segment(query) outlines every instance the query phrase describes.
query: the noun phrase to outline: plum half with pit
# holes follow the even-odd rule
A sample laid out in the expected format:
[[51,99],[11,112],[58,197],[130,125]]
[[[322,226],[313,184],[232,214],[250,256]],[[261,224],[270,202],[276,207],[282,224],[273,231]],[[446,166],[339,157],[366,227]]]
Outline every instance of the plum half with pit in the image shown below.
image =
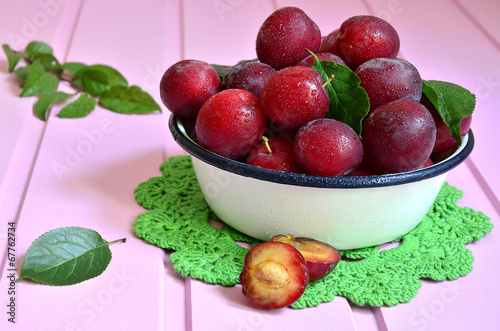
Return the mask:
[[160,82],[160,97],[163,104],[174,114],[185,119],[194,119],[202,106],[210,97],[219,92],[222,88],[221,80],[218,74],[211,65],[203,61],[187,59],[177,62],[168,68],[163,75]]
[[247,254],[244,261],[244,266],[239,278],[243,294],[253,302],[261,306],[268,308],[281,308],[290,305],[299,299],[304,292],[309,282],[307,265],[305,260],[301,253],[293,246],[285,243],[269,241],[261,243],[252,248]]
[[319,28],[313,20],[300,8],[290,6],[281,8],[272,13],[262,24],[258,32],[256,42],[256,53],[259,61],[267,64],[278,70],[293,65],[304,58],[309,55],[308,51],[317,52],[321,42],[321,33]]
[[372,169],[379,174],[397,173],[414,170],[422,166],[430,156],[435,143],[436,135],[436,125],[430,112],[419,101],[401,99],[381,106],[370,112],[362,122],[363,128],[362,135],[364,151],[364,162]]
[[282,242],[293,246],[302,254],[307,264],[309,275],[309,281],[311,282],[320,280],[326,277],[338,264],[341,258],[339,251],[334,247],[324,242],[305,237],[295,237],[290,234],[286,235],[278,235],[273,237],[272,241]]
[[259,142],[267,126],[267,118],[260,105],[259,99],[254,95],[247,91],[239,89],[230,89],[219,92],[206,101],[200,110],[196,119],[195,126],[195,130],[196,136],[201,146],[217,154],[234,160],[238,160],[246,156]]
[[297,133],[294,140],[294,151],[296,159],[303,170],[310,175],[329,176],[343,176],[348,174],[359,166],[363,158],[363,145],[360,138],[352,128],[343,122],[334,119],[322,118],[310,122],[303,126]]
[[279,127],[285,130],[295,131],[305,124],[312,120],[324,117],[327,113],[329,108],[330,102],[329,98],[323,86],[324,83],[320,75],[313,68],[302,66],[292,66],[280,70],[274,73],[266,82],[263,87],[260,100],[264,111],[271,121]]

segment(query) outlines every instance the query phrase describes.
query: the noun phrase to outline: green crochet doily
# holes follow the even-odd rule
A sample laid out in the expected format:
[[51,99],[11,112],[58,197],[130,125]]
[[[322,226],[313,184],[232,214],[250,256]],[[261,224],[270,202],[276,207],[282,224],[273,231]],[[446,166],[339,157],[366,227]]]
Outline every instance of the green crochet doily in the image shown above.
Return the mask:
[[[481,212],[455,205],[457,199],[462,198],[462,192],[445,182],[430,211],[417,227],[397,241],[399,245],[382,251],[379,246],[362,249],[341,251],[344,258],[329,276],[321,281],[310,283],[301,298],[293,304],[291,308],[304,308],[331,301],[337,296],[343,296],[358,305],[391,306],[412,300],[421,286],[420,278],[439,281],[456,279],[472,271],[473,254],[464,245],[481,238],[493,228],[489,218]],[[176,156],[169,159],[160,166],[162,177],[154,177],[140,184],[135,191],[136,201],[149,210],[137,217],[133,228],[136,235],[155,245],[172,251],[170,257],[176,271],[186,277],[192,277],[209,283],[230,286],[236,285],[243,266],[244,259],[248,249],[238,245],[236,241],[258,244],[258,240],[245,235],[225,225],[219,230],[210,225],[209,219],[216,217],[206,203],[197,182],[189,156]]]

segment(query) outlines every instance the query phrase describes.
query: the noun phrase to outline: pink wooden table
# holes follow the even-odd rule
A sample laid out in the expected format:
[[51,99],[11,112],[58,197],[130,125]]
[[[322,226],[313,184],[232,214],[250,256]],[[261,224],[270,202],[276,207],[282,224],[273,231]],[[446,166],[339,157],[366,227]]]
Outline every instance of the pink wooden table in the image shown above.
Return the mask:
[[[226,288],[183,278],[176,274],[166,252],[133,236],[132,225],[136,216],[145,210],[135,202],[133,192],[139,183],[159,174],[158,166],[170,156],[184,153],[172,139],[167,127],[168,111],[144,116],[115,114],[100,108],[84,119],[68,120],[55,117],[57,105],[45,123],[32,116],[33,98],[18,98],[20,91],[13,75],[8,74],[4,53],[0,57],[0,253],[2,269],[0,283],[0,330],[7,330],[400,330],[496,330],[500,324],[500,238],[496,228],[479,242],[468,245],[475,258],[472,272],[463,278],[448,282],[424,282],[417,296],[409,303],[380,308],[358,307],[339,296],[333,302],[302,310],[285,309],[270,311],[259,310],[243,297],[240,286]],[[447,181],[465,192],[460,204],[484,212],[500,228],[500,184],[497,133],[500,120],[500,3],[496,0],[379,0],[329,1],[233,0],[136,1],[126,0],[0,0],[0,39],[16,49],[21,49],[31,40],[42,40],[53,46],[56,57],[62,60],[109,64],[120,70],[131,84],[139,85],[159,101],[158,84],[165,69],[178,60],[192,58],[220,64],[233,64],[239,60],[253,58],[256,32],[264,19],[274,10],[285,5],[301,6],[326,34],[348,17],[360,14],[375,14],[391,22],[401,35],[401,55],[415,65],[425,79],[447,80],[464,86],[477,95],[478,103],[472,126],[476,139],[476,146],[470,158],[448,175]],[[8,323],[9,283],[6,261],[8,222],[16,222],[16,260],[18,269],[30,244],[41,234],[56,227],[75,225],[96,229],[107,241],[127,237],[127,243],[112,246],[113,258],[108,268],[101,276],[75,286],[57,287],[23,281],[16,284],[16,324]],[[90,141],[91,132],[102,138]]]

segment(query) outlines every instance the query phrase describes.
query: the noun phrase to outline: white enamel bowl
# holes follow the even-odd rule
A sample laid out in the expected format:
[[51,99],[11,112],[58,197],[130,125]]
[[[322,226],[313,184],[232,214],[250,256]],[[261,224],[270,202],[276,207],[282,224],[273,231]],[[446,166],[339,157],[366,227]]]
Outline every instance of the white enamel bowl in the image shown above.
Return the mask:
[[459,149],[448,158],[430,167],[414,171],[388,175],[357,177],[326,177],[285,173],[263,169],[224,158],[201,147],[186,134],[192,130],[192,123],[185,126],[181,120],[172,115],[169,121],[169,127],[177,143],[191,155],[196,176],[207,203],[218,216],[227,224],[245,234],[266,241],[279,234],[290,234],[312,238],[326,242],[341,250],[361,248],[384,243],[399,238],[417,226],[429,210],[438,193],[447,173],[466,159],[472,150],[474,142],[472,130],[465,136]]

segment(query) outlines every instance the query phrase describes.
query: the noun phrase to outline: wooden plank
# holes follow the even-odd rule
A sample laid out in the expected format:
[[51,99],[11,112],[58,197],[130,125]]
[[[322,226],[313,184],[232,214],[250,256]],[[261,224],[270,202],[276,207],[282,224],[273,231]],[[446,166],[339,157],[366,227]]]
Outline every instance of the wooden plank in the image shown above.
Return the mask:
[[[12,269],[8,262],[7,248],[14,249],[17,257],[22,256],[19,243],[22,239],[16,230],[15,246],[8,246],[8,223],[17,222],[27,187],[29,183],[32,168],[36,158],[39,146],[45,127],[45,123],[34,117],[32,110],[35,98],[19,98],[21,90],[18,86],[20,82],[15,78],[14,74],[7,74],[7,62],[2,51],[1,59],[2,74],[5,78],[0,81],[0,90],[2,94],[2,109],[0,113],[0,129],[1,133],[0,144],[0,217],[2,221],[0,225],[0,257],[1,275],[0,288],[5,289],[1,291],[2,302],[7,302],[8,289],[10,285],[10,280],[6,278],[11,272],[6,269]],[[67,45],[71,37],[72,23],[77,16],[80,2],[76,1],[63,5],[56,3],[50,4],[32,1],[20,1],[12,4],[0,3],[0,44],[8,44],[14,51],[22,51],[30,41],[35,39],[44,41],[52,45]],[[7,318],[1,320],[2,330],[7,324]],[[55,55],[60,58],[65,54],[56,51]]]
[[197,281],[192,281],[191,285],[193,320],[193,330],[269,330],[292,329],[312,329],[325,330],[334,326],[340,330],[356,330],[349,305],[342,297],[336,297],[332,302],[322,304],[316,307],[297,310],[289,308],[271,310],[258,307],[245,298],[241,292],[241,286],[225,287],[210,285]]
[[[160,174],[158,168],[164,158],[164,142],[168,134],[166,130],[167,114],[156,114],[141,116],[116,114],[99,108],[86,118],[75,120],[60,119],[51,114],[19,219],[17,234],[19,242],[16,248],[18,263],[22,262],[23,253],[37,236],[48,230],[60,226],[77,225],[95,229],[107,240],[127,237],[127,244],[112,246],[113,258],[109,267],[101,276],[78,285],[60,288],[25,282],[18,283],[19,316],[31,316],[18,321],[20,329],[30,329],[30,321],[37,320],[40,326],[53,329],[93,330],[98,329],[162,329],[167,322],[171,331],[185,329],[184,306],[178,304],[184,302],[184,285],[182,281],[172,281],[166,285],[164,251],[133,236],[132,225],[135,217],[145,210],[135,202],[133,192],[139,183]],[[153,97],[160,99],[153,79],[159,80],[154,70],[165,64],[165,41],[168,7],[160,0],[147,6],[136,2],[110,1],[104,7],[100,1],[86,1],[78,20],[78,24],[66,60],[108,64],[120,70],[131,84],[140,85],[148,79]],[[2,277],[1,288],[5,288],[5,281]],[[169,296],[168,304],[164,301],[167,292]]]
[[365,306],[361,307],[354,304],[350,303],[355,324],[357,330],[378,330],[385,331],[385,323],[379,307],[375,307]]
[[[1,56],[2,75],[6,78],[0,81],[0,88],[4,96],[2,100],[2,110],[0,114],[0,129],[2,133],[0,141],[0,200],[3,206],[11,205],[8,212],[4,207],[1,212],[6,213],[4,219],[15,220],[15,215],[33,162],[36,155],[36,151],[45,126],[44,122],[34,118],[32,108],[36,98],[19,98],[22,89],[19,86],[20,82],[14,74],[7,72],[8,66],[5,55],[2,49]],[[69,22],[74,21],[79,9],[79,0],[66,5],[38,3],[34,1],[21,1],[14,4],[1,4],[2,8],[0,15],[0,43],[9,45],[14,51],[22,51],[30,41],[35,39],[44,41],[52,45],[59,44],[68,44],[71,36],[72,26]],[[55,55],[60,58],[64,57],[64,52],[56,51]],[[19,63],[19,67],[25,64]],[[69,17],[69,21],[64,20]],[[3,249],[4,245],[0,245]]]
[[[159,4],[160,1],[156,3],[163,12],[164,17],[164,25],[155,27],[159,31],[162,50],[159,60],[156,56],[150,58],[155,61],[162,60],[158,63],[152,62],[145,70],[150,74],[145,76],[142,86],[158,99],[158,103],[162,106],[165,120],[162,126],[166,135],[163,140],[163,161],[172,156],[182,154],[186,154],[178,144],[173,139],[169,133],[167,117],[169,116],[169,112],[159,99],[159,84],[162,76],[166,69],[174,63],[183,59],[184,50],[183,47],[183,32],[182,1],[170,1],[165,3]],[[167,253],[164,258],[164,266],[165,264],[163,303],[163,307],[159,307],[159,311],[163,313],[163,330],[187,330],[191,329],[190,284],[191,280],[181,277],[174,269]],[[157,328],[160,329],[161,325]]]
[[201,60],[206,62],[227,65],[232,65],[241,60],[256,58],[255,49],[255,41],[258,29],[263,21],[274,9],[272,1],[258,0],[249,2],[236,0],[236,1],[221,0],[200,2],[195,0],[184,0],[183,4],[184,22],[184,57]]
[[[74,1],[66,4],[62,4],[56,1],[40,1],[27,0],[19,1],[14,4],[2,4],[3,9],[0,14],[0,19],[2,23],[0,27],[0,43],[9,45],[15,51],[23,51],[27,44],[34,40],[40,40],[48,43],[55,48],[55,56],[60,59],[64,58],[66,47],[70,40],[74,21],[79,9],[80,1]],[[15,142],[19,141],[19,145],[35,141],[35,147],[39,139],[35,137],[40,136],[44,127],[42,123],[32,117],[32,108],[35,98],[18,98],[21,90],[18,86],[20,83],[14,74],[7,74],[7,62],[3,51],[1,51],[2,65],[2,71],[6,78],[0,81],[2,90],[9,94],[9,98],[3,100],[3,110],[0,114],[0,128],[3,136],[0,142],[0,183],[2,183],[10,160],[18,148],[25,152],[34,151],[33,146],[17,146]],[[26,134],[35,136],[25,137]]]
[[164,290],[163,294],[164,298],[163,303],[163,307],[159,306],[159,311],[163,311],[163,328],[160,323],[157,329],[170,330],[189,330],[191,312],[190,301],[190,295],[189,290],[191,280],[183,277],[176,273],[170,260],[167,254],[165,255],[164,284]]
[[500,50],[500,23],[497,18],[497,13],[500,12],[500,3],[490,0],[480,0],[472,2],[461,0],[451,0],[476,26],[480,30],[482,34],[486,36],[495,47]]
[[[19,308],[19,314],[29,311],[43,324],[58,329],[73,324],[83,329],[95,329],[102,326],[116,326],[117,312],[124,316],[119,325],[137,327],[141,325],[155,327],[163,323],[163,312],[157,309],[163,308],[164,278],[163,251],[138,239],[132,234],[131,227],[135,217],[144,211],[135,201],[132,190],[148,176],[159,175],[155,166],[161,162],[161,145],[154,150],[154,142],[161,142],[158,131],[151,129],[151,120],[145,119],[130,121],[122,120],[119,115],[108,117],[93,117],[87,121],[70,123],[52,118],[45,136],[18,223],[17,232],[18,244],[16,248],[19,263],[30,244],[39,235],[55,227],[75,225],[96,229],[107,241],[127,237],[127,244],[112,246],[114,258],[105,273],[97,278],[81,284],[60,289],[24,282],[18,283],[18,300],[23,303]],[[132,129],[150,133],[133,142],[130,136]],[[153,309],[148,305],[129,305],[139,298],[147,298],[148,302],[154,302]],[[92,146],[90,132],[97,142],[102,137],[102,143]],[[66,309],[66,321],[60,318],[60,309]],[[53,307],[44,305],[46,298],[51,298]],[[102,305],[91,308],[91,302],[97,300]],[[66,166],[67,172],[56,170],[59,165]]]

